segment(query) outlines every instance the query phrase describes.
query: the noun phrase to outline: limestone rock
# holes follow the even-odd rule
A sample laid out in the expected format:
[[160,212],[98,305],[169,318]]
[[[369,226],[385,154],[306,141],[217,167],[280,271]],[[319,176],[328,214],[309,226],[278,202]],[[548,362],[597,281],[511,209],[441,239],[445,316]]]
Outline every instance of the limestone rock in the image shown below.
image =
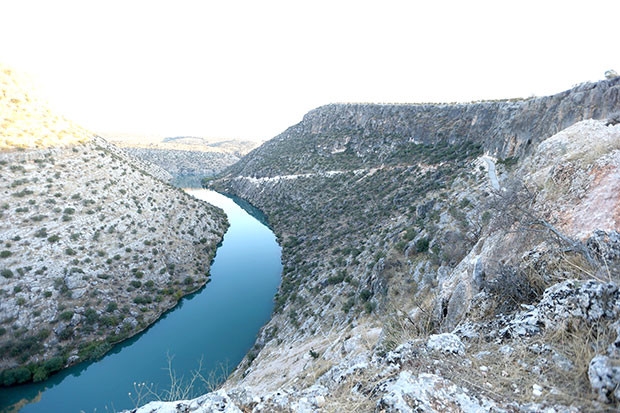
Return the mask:
[[537,306],[541,313],[541,319],[547,328],[552,328],[560,322],[573,318],[582,319],[590,323],[595,322],[603,318],[610,319],[618,317],[620,313],[620,291],[615,283],[604,283],[593,280],[585,281],[568,280],[553,286],[546,290],[541,301]]
[[163,402],[159,401],[151,402],[137,409],[130,411],[133,413],[150,413],[154,412],[163,413],[213,413],[217,412],[222,413],[242,413],[242,410],[238,408],[224,390],[219,390],[188,401],[179,401]]
[[620,400],[620,360],[611,358],[604,355],[598,355],[593,358],[589,364],[588,375],[592,388],[598,395],[600,401],[605,402],[611,402],[616,400]]
[[439,352],[447,354],[465,355],[465,347],[464,345],[458,336],[452,333],[444,333],[440,334],[431,335],[428,339],[426,345],[429,350]]
[[482,396],[471,395],[468,391],[436,375],[424,373],[416,376],[407,371],[402,371],[395,380],[389,380],[381,386],[379,391],[384,393],[377,403],[377,411],[407,413],[412,412],[435,412],[439,411],[446,412],[504,412],[492,401]]

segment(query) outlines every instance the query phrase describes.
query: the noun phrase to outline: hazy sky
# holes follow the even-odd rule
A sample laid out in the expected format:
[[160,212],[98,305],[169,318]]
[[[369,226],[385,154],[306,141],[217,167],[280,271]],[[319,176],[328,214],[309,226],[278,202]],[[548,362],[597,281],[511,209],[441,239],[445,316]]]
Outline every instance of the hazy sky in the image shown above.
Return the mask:
[[324,104],[336,102],[395,102],[462,101],[543,95],[559,92],[581,82],[602,79],[606,69],[620,70],[618,18],[620,11],[620,1],[549,1],[545,0],[493,1],[394,1],[388,0],[228,1],[130,1],[0,0],[0,61],[33,76],[42,89],[43,96],[64,115],[97,132],[269,139],[300,120],[307,111]]

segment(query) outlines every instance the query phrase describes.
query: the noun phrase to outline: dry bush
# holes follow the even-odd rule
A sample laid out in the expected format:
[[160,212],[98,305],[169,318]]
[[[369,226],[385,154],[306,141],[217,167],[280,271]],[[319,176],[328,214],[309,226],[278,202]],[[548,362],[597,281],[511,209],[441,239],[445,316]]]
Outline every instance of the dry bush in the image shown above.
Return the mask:
[[497,305],[495,309],[496,313],[509,313],[520,308],[520,304],[532,304],[540,299],[545,289],[545,285],[542,278],[528,276],[528,274],[520,268],[506,265],[500,265],[497,275],[490,281],[485,284],[485,290],[495,298]]

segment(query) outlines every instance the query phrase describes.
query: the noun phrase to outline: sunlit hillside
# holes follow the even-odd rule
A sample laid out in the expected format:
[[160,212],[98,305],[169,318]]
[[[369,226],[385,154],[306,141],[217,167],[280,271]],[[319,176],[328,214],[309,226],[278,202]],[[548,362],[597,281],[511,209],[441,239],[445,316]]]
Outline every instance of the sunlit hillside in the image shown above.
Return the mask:
[[53,114],[44,102],[38,99],[29,92],[28,80],[11,69],[0,64],[0,151],[18,148],[27,149],[67,146],[87,141],[93,134],[63,117]]

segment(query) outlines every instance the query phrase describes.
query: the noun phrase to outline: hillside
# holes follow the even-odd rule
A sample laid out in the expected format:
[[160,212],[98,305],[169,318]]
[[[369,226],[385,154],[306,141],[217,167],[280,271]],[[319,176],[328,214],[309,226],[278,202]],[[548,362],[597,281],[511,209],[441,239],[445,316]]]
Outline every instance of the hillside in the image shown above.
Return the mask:
[[30,380],[42,380],[55,371],[83,360],[100,357],[113,345],[143,330],[185,295],[198,289],[208,281],[210,263],[227,227],[226,217],[223,212],[167,184],[171,176],[162,169],[133,158],[118,148],[53,114],[40,103],[34,103],[11,71],[3,70],[0,74],[2,117],[0,166],[0,384],[9,385]]
[[138,137],[124,137],[114,136],[110,138],[112,142],[121,147],[128,153],[135,157],[158,166],[170,173],[172,177],[171,183],[176,186],[183,187],[200,187],[202,178],[214,176],[235,163],[251,150],[258,146],[258,142],[236,140],[214,139],[209,139],[194,137],[181,137],[158,139],[142,139]]
[[2,94],[0,98],[0,132],[0,151],[5,150],[43,148],[51,146],[66,146],[88,141],[92,134],[70,121],[52,112],[44,103],[31,94],[28,80],[23,76],[0,64],[0,85]]
[[265,212],[283,247],[284,272],[273,317],[242,364],[221,389],[193,401],[196,405],[225,407],[231,411],[491,411],[585,411],[617,408],[618,364],[618,261],[620,254],[618,179],[620,136],[616,113],[620,108],[620,78],[583,85],[556,95],[525,100],[448,105],[328,105],[308,113],[301,122],[250,153],[209,186],[242,197]]

